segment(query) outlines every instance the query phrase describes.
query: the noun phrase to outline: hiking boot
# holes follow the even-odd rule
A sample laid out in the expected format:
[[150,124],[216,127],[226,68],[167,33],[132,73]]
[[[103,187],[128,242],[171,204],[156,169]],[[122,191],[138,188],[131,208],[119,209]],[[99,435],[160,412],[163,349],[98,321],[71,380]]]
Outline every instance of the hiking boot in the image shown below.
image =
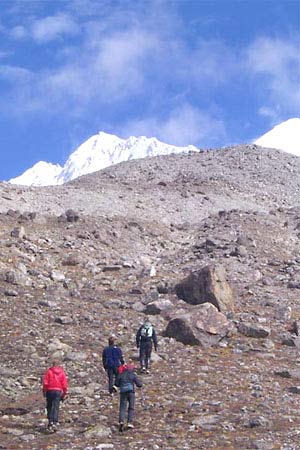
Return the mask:
[[121,422],[119,424],[119,432],[123,432],[124,430],[124,424],[125,423]]
[[54,423],[49,423],[47,428],[48,432],[53,433],[56,431],[56,427],[55,427]]
[[148,374],[150,374],[150,370],[148,369],[146,369],[145,373]]
[[117,391],[118,393],[118,389],[117,386],[113,385],[112,390],[112,391],[116,393]]
[[135,426],[131,423],[128,423],[127,426],[128,429],[133,429],[134,427]]
[[141,373],[145,373],[146,372],[146,368],[144,367],[141,368]]

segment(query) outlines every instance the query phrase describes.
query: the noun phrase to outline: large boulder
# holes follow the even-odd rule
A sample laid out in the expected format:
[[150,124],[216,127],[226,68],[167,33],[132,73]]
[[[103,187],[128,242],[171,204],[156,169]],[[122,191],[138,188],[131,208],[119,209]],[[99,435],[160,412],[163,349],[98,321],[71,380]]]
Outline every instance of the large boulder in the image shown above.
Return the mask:
[[168,299],[160,299],[153,302],[149,303],[148,303],[144,311],[146,313],[144,314],[156,315],[169,310],[173,308],[173,303]]
[[218,311],[217,308],[210,303],[207,303],[202,305],[196,306],[189,312],[174,317],[170,320],[164,333],[165,336],[173,338],[187,345],[198,345],[205,347],[215,345],[231,331],[233,327],[224,314]]
[[234,308],[234,302],[232,289],[226,279],[224,267],[220,266],[206,266],[200,270],[192,273],[184,280],[176,285],[176,293],[179,298],[192,305],[199,305],[208,302],[214,305],[220,312],[232,312]]

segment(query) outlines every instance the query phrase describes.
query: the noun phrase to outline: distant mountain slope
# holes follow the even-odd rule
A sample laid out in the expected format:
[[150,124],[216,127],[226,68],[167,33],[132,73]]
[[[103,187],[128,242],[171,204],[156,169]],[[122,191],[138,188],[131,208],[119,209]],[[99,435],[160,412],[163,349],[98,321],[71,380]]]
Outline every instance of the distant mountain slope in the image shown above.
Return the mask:
[[10,183],[14,184],[39,186],[60,185],[77,177],[94,172],[115,164],[125,161],[142,158],[163,155],[193,151],[199,150],[191,145],[184,147],[178,147],[161,142],[155,138],[137,137],[131,137],[127,139],[122,139],[116,136],[102,132],[91,137],[76,149],[70,156],[63,167],[42,161],[36,164],[18,177],[9,180]]
[[289,153],[294,154],[300,156],[300,118],[292,118],[276,126],[271,130],[256,140],[255,144],[265,147],[269,148],[273,148],[285,151]]
[[[124,139],[100,131],[98,134],[91,137],[78,147],[69,157],[63,167],[42,161],[39,162],[19,176],[8,181],[13,184],[32,186],[40,186],[61,185],[80,176],[95,172],[118,163],[148,157],[184,153],[191,151],[199,151],[196,147],[191,145],[184,147],[179,147],[161,142],[155,138],[148,138],[144,136],[136,137],[131,137]],[[300,118],[292,118],[276,126],[271,130],[256,140],[254,143],[263,147],[277,149],[300,156]]]
[[160,156],[125,161],[96,172],[84,175],[62,185],[45,187],[20,187],[6,183],[0,183],[0,213],[12,208],[24,212],[32,210],[38,213],[49,213],[60,216],[69,208],[80,211],[88,216],[103,217],[119,217],[120,221],[135,220],[137,214],[141,222],[155,222],[159,224],[190,223],[197,224],[203,219],[224,210],[235,210],[263,212],[275,211],[279,208],[300,207],[300,157],[279,150],[262,148],[252,144],[231,147],[220,149]]

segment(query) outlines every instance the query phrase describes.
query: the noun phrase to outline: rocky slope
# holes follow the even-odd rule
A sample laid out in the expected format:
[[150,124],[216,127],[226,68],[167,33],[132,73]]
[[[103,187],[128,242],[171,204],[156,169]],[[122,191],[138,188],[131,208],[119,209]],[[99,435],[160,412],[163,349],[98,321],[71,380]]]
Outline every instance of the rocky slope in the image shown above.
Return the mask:
[[[124,163],[78,179],[63,186],[40,188],[0,185],[0,235],[1,249],[0,272],[1,329],[0,408],[0,449],[112,449],[116,450],[249,449],[299,449],[300,419],[297,406],[300,372],[298,358],[300,305],[299,301],[300,273],[299,241],[300,237],[300,158],[255,146],[240,146],[195,154],[166,156]],[[200,306],[188,304],[177,298],[175,286],[188,275],[206,266],[215,264],[223,267],[233,292],[234,311],[224,315],[231,324],[231,331],[214,346],[185,345],[175,338],[164,337],[171,315],[198,314]],[[148,312],[158,312],[150,316],[159,334],[159,351],[154,355],[151,375],[142,375],[144,386],[137,394],[135,430],[121,434],[117,431],[118,399],[109,397],[106,391],[106,377],[101,367],[101,352],[111,332],[116,335],[127,359],[137,360],[134,338],[136,330]],[[44,401],[40,391],[40,378],[54,353],[61,357],[70,379],[70,398],[61,406],[61,429],[51,436],[45,433]]]

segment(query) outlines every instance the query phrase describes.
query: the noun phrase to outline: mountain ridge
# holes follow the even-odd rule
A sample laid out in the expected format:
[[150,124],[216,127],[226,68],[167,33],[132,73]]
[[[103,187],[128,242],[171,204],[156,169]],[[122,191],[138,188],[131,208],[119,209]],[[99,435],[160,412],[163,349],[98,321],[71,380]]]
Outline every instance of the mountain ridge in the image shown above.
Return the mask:
[[153,137],[149,138],[144,136],[136,137],[132,136],[127,139],[123,139],[113,135],[100,131],[98,134],[91,137],[78,147],[69,157],[63,167],[41,161],[37,163],[18,177],[8,180],[12,184],[41,186],[56,185],[60,185],[80,176],[97,171],[118,163],[129,160],[168,154],[195,151],[199,150],[191,145],[183,147],[179,147],[164,143]]
[[[90,137],[71,153],[63,167],[58,164],[54,164],[41,161],[37,163],[18,177],[9,180],[10,183],[14,184],[38,186],[59,185],[63,184],[80,176],[97,171],[116,164],[133,159],[137,159],[161,155],[184,153],[191,151],[200,151],[200,149],[192,145],[179,147],[159,141],[156,137],[148,138],[144,136],[136,137],[132,136],[127,139],[123,139],[108,133],[101,131],[97,134]],[[276,126],[271,130],[254,141],[255,144],[267,148],[273,148],[300,156],[300,118],[292,118]]]

